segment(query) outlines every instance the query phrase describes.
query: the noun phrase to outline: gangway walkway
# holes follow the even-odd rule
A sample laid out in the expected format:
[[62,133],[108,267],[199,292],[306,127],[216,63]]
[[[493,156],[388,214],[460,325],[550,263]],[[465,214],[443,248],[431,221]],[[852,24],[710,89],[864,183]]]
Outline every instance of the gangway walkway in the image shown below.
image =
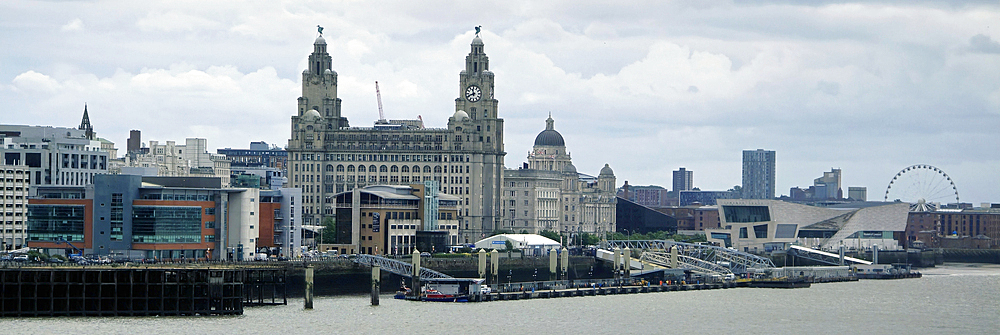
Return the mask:
[[[821,251],[796,245],[792,245],[787,251],[788,255],[812,260],[831,265],[841,265],[840,261],[841,257],[837,254]],[[860,259],[844,256],[843,260],[845,264],[849,263],[858,264],[871,265],[872,262]]]
[[[631,269],[640,271],[630,271],[630,275],[634,277],[639,276],[669,268],[669,266],[667,266],[644,260],[627,257]],[[614,262],[614,252],[602,249],[598,249],[595,254],[595,258],[609,262]]]
[[[393,259],[383,257],[374,255],[362,254],[351,256],[351,260],[355,263],[370,266],[379,265],[381,270],[390,272],[405,277],[412,277],[413,269],[412,264]],[[449,278],[454,278],[446,274],[424,267],[420,267],[420,277],[421,281],[428,279]]]
[[747,269],[754,268],[759,269],[776,267],[770,258],[760,256],[727,248],[713,246],[664,240],[610,240],[606,242],[607,248],[623,248],[627,247],[633,250],[639,249],[643,250],[643,260],[669,267],[670,253],[670,247],[676,247],[678,254],[678,267],[706,274],[741,274],[746,273]]

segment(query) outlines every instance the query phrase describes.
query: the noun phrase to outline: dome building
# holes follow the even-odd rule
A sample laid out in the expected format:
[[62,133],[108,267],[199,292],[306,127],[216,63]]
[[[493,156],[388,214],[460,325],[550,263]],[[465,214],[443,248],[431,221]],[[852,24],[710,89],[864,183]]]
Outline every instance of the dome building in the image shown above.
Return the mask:
[[545,129],[536,136],[532,150],[528,154],[528,162],[518,169],[508,169],[504,171],[504,178],[502,202],[505,214],[502,229],[517,233],[539,233],[546,230],[558,232],[567,238],[578,236],[582,233],[601,234],[614,231],[617,199],[615,195],[615,175],[607,163],[596,177],[578,172],[566,147],[564,138],[554,127],[554,121],[549,114]]

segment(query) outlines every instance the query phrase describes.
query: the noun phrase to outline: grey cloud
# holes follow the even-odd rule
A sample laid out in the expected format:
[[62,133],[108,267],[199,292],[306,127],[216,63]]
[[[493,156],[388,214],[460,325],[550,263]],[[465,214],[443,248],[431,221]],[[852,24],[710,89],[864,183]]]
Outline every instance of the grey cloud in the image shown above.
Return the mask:
[[970,44],[969,48],[972,52],[1000,54],[1000,42],[994,41],[988,36],[982,34],[978,34],[970,38],[969,43]]

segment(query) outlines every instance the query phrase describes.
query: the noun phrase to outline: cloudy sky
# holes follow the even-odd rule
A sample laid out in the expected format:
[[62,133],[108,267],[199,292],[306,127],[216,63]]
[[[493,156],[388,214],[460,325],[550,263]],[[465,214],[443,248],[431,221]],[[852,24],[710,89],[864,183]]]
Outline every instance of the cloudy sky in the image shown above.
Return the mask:
[[694,171],[694,184],[704,190],[725,190],[741,183],[741,150],[761,148],[777,151],[777,194],[788,194],[789,187],[806,187],[831,168],[843,169],[843,186],[867,186],[869,200],[881,200],[892,177],[907,165],[928,164],[942,168],[954,181],[964,202],[1000,201],[1000,6],[996,1],[871,1],[848,3],[832,1],[464,1],[0,1],[0,124],[78,126],[85,102],[97,132],[124,149],[129,129],[141,129],[144,141],[207,137],[210,148],[248,148],[250,140],[286,145],[303,71],[318,25],[322,25],[339,79],[344,114],[354,126],[370,126],[378,117],[373,81],[379,81],[387,118],[423,118],[429,127],[444,127],[459,94],[458,79],[476,25],[482,25],[486,52],[491,58],[505,131],[508,168],[520,165],[551,112],[579,171],[596,175],[606,162],[612,166],[620,184],[671,186],[671,171],[681,167]]

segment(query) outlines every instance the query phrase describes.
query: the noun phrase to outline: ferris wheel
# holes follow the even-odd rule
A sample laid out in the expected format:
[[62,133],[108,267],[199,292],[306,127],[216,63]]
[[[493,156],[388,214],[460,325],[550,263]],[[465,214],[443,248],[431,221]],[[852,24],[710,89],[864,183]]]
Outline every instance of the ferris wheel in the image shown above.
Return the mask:
[[894,176],[887,186],[884,201],[897,201],[907,202],[919,207],[937,203],[959,202],[959,195],[955,184],[949,176],[942,170],[933,166],[923,164],[919,164],[904,168]]

